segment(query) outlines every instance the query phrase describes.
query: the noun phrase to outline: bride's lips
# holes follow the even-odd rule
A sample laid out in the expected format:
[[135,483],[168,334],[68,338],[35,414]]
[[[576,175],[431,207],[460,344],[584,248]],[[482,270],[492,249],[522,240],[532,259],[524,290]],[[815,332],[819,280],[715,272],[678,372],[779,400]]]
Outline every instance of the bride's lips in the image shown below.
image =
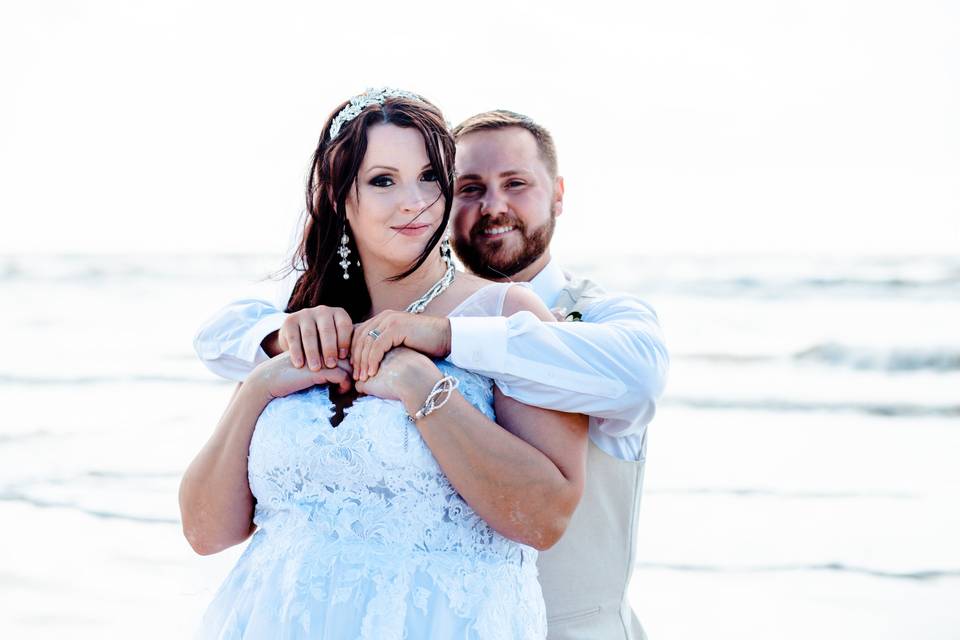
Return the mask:
[[417,236],[422,234],[431,228],[429,224],[413,224],[409,225],[390,227],[399,233],[406,236]]

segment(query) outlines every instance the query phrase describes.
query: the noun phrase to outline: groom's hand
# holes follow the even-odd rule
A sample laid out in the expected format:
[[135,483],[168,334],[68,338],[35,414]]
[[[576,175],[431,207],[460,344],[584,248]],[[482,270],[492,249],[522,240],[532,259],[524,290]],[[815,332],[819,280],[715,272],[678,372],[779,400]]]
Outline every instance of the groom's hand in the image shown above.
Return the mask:
[[450,322],[448,318],[396,311],[385,311],[362,323],[358,324],[354,328],[350,357],[354,379],[364,381],[377,374],[381,362],[385,354],[395,347],[404,346],[432,357],[445,357],[450,354],[451,336]]
[[349,353],[353,331],[353,323],[349,315],[343,308],[320,305],[295,312],[288,315],[278,332],[277,339],[279,350],[289,352],[291,364],[297,368],[303,367],[305,361],[311,371],[318,371],[325,367],[329,369],[337,367],[338,360],[346,359]]

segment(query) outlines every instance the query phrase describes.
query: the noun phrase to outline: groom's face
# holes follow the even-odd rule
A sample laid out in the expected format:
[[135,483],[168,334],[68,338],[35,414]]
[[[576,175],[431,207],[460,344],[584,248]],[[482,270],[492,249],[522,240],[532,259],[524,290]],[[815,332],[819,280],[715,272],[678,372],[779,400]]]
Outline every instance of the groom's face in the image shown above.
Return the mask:
[[530,132],[520,127],[512,127],[478,131],[464,135],[457,143],[456,164],[457,175],[452,219],[455,251],[467,268],[480,275],[496,278],[515,276],[519,279],[529,279],[545,265],[549,255],[547,251],[554,230],[555,218],[562,209],[563,179],[552,176],[540,155],[536,140]]

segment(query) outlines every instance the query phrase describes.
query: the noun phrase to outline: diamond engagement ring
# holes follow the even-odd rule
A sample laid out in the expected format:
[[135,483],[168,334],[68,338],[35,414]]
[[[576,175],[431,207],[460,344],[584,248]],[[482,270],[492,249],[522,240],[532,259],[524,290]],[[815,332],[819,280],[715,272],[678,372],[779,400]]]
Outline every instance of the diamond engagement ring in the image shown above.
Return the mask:
[[374,340],[378,339],[381,335],[381,332],[376,329],[371,329],[373,330],[368,331],[368,335],[374,339]]

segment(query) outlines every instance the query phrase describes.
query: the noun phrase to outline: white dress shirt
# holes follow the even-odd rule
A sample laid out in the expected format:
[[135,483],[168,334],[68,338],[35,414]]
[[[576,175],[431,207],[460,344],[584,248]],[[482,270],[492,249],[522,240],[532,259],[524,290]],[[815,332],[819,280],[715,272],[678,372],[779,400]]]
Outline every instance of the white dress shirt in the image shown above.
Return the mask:
[[[493,378],[503,393],[529,405],[590,415],[589,435],[595,444],[609,454],[628,461],[644,459],[646,426],[653,419],[657,401],[664,390],[669,360],[655,312],[648,305],[632,295],[611,293],[602,295],[583,310],[582,322],[543,322],[529,312],[520,312],[508,317],[451,317],[451,363]],[[212,372],[228,379],[243,380],[255,365],[269,358],[259,345],[266,336],[279,329],[287,315],[266,301],[247,299],[229,305],[203,324],[193,343],[198,356]],[[552,307],[569,279],[553,259],[529,284],[548,307]]]

